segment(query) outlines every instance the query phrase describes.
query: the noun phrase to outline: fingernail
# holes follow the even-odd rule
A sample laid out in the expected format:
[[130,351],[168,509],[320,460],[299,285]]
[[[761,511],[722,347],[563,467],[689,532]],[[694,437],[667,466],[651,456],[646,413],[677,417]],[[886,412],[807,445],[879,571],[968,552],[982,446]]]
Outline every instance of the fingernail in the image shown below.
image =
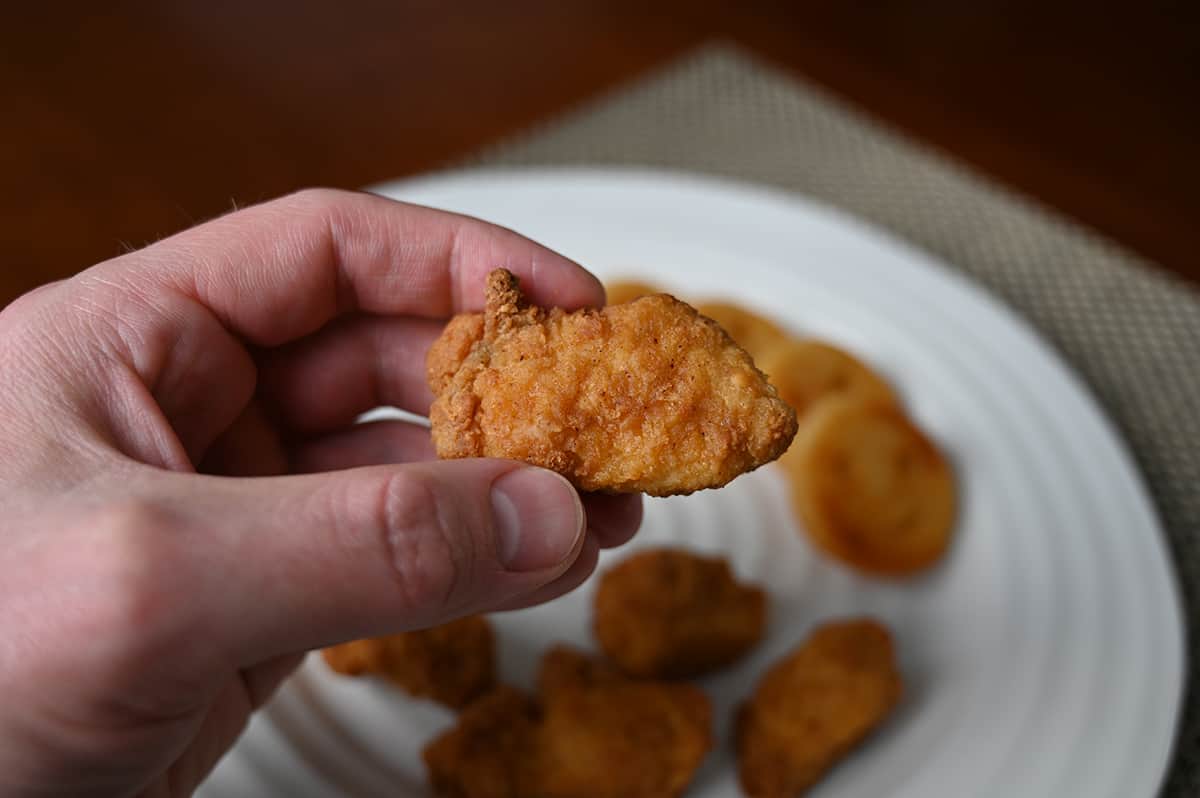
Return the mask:
[[564,561],[576,547],[584,532],[585,516],[579,495],[567,480],[557,473],[540,468],[526,467],[507,473],[492,484],[491,497],[498,538],[497,545],[501,563],[511,571],[533,571],[551,567]]

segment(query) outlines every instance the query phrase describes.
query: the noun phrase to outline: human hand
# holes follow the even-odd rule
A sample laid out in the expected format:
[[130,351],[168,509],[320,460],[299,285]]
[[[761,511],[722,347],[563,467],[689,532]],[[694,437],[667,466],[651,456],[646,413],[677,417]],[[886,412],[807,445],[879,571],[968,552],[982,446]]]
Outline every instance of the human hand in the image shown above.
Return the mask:
[[427,429],[394,421],[353,425],[360,412],[387,403],[423,414],[431,401],[424,377],[424,353],[450,313],[481,308],[485,274],[500,265],[519,275],[534,302],[571,307],[603,303],[602,286],[577,265],[515,234],[484,222],[359,194],[315,190],[236,212],[27,295],[0,312],[0,697],[0,795],[184,795],[191,792],[306,650],[350,639],[434,625],[468,613],[525,606],[568,592],[593,570],[598,547],[627,541],[641,519],[637,498],[581,496],[556,474],[504,460],[433,461]]

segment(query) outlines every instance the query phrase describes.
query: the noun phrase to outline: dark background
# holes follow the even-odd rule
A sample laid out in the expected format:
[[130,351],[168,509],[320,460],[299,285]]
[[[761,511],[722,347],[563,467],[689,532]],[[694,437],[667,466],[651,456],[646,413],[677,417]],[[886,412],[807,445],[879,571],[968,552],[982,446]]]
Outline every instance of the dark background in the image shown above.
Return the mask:
[[975,0],[741,2],[597,0],[485,0],[323,3],[310,0],[239,2],[162,2],[64,3],[5,10],[0,25],[0,145],[5,189],[0,214],[0,305],[26,290],[229,209],[307,185],[359,186],[444,165],[493,140],[647,72],[706,41],[731,40],[775,64],[823,85],[875,116],[1053,206],[1194,281],[1200,281],[1200,2],[1091,3]]

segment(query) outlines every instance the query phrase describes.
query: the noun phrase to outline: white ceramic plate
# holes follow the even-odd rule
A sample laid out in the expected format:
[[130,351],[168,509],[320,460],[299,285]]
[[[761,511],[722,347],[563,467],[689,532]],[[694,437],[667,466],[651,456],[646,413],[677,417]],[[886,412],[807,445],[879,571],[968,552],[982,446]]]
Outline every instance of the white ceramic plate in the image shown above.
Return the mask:
[[[924,578],[901,584],[864,579],[816,555],[797,532],[779,476],[766,467],[718,491],[647,502],[645,526],[633,544],[602,559],[601,568],[639,547],[668,543],[728,555],[741,576],[767,585],[773,600],[768,638],[750,659],[704,683],[718,711],[718,743],[688,794],[703,798],[738,795],[729,743],[729,709],[745,696],[768,663],[799,642],[820,619],[866,613],[882,618],[895,632],[908,691],[892,721],[812,792],[815,796],[949,796],[1138,798],[1155,794],[1169,758],[1181,692],[1184,654],[1178,598],[1160,528],[1129,456],[1090,396],[1059,359],[1014,315],[927,256],[861,223],[797,197],[715,180],[648,172],[556,170],[470,173],[389,184],[378,189],[388,196],[473,214],[512,227],[582,262],[601,277],[632,275],[653,281],[687,298],[726,295],[793,328],[840,342],[886,374],[900,390],[914,418],[949,452],[958,469],[963,505],[955,544],[946,562]],[[450,724],[450,714],[374,682],[336,678],[312,655],[206,783],[203,796],[427,796],[419,755],[426,738]],[[558,639],[588,645],[591,583],[548,606],[497,617],[503,675],[528,686],[538,654]]]

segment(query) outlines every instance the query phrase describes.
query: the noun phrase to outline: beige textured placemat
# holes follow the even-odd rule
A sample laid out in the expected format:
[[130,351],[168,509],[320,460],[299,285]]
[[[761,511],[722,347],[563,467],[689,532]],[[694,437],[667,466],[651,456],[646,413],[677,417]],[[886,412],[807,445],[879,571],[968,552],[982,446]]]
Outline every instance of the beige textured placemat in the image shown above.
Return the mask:
[[[1088,231],[861,116],[815,88],[776,71],[729,47],[711,47],[658,74],[482,154],[470,163],[493,165],[639,165],[682,169],[761,182],[807,194],[887,228],[962,270],[1018,311],[1047,337],[1085,378],[1125,436],[1144,473],[1170,537],[1189,618],[1200,618],[1200,294]],[[1197,629],[1190,629],[1191,681],[1174,763],[1163,795],[1200,796],[1200,696],[1197,692]]]

